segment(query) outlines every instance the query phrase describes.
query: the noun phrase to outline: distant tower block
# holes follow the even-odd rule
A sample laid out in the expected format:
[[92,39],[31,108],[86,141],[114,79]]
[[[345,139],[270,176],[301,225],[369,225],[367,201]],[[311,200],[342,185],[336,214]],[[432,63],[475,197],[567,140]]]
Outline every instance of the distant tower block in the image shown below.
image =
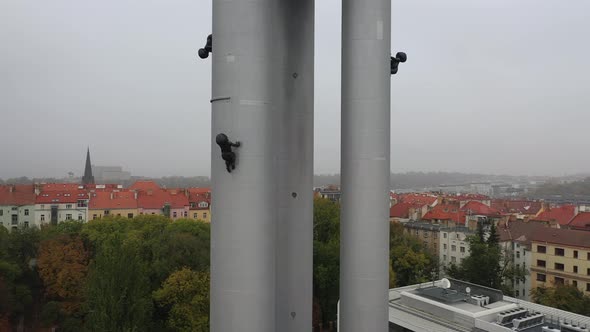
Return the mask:
[[82,179],[82,184],[86,185],[89,184],[94,184],[94,177],[92,173],[92,170],[90,156],[89,148],[88,147],[87,153],[85,167],[84,175]]

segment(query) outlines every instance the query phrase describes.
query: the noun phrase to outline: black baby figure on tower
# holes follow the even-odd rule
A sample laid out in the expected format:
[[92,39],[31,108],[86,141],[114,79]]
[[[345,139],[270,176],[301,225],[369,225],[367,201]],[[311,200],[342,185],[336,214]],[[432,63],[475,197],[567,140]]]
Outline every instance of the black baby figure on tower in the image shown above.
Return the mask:
[[222,158],[225,162],[227,171],[231,173],[232,170],[235,169],[236,158],[236,154],[232,151],[232,147],[240,147],[241,143],[237,141],[233,144],[224,133],[221,133],[216,136],[216,142],[220,147],[222,155]]

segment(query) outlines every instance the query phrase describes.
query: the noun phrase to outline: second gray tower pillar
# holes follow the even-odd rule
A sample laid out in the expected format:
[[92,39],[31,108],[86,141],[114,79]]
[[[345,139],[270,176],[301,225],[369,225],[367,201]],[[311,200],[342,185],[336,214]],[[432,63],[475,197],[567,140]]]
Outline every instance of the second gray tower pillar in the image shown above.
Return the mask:
[[340,302],[339,319],[340,331],[349,332],[369,331],[373,332],[388,331],[388,268],[389,246],[388,198],[390,170],[390,50],[391,0],[342,0],[342,89],[341,93],[342,121],[341,155],[342,189],[340,289]]

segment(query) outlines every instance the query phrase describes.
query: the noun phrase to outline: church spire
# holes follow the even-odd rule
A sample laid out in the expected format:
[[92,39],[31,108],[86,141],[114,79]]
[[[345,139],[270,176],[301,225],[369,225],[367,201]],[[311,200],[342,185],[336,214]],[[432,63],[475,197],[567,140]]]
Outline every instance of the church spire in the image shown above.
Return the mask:
[[94,177],[92,174],[92,169],[91,165],[89,147],[87,151],[87,152],[85,168],[84,175],[82,179],[82,184],[86,185],[87,184],[94,184]]

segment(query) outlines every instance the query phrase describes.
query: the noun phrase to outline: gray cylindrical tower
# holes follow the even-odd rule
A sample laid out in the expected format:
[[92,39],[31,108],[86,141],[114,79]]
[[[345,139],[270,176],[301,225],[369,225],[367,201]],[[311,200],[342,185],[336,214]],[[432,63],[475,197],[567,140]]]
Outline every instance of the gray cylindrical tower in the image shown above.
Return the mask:
[[[212,205],[211,250],[211,294],[210,325],[213,332],[241,331],[275,332],[276,288],[276,224],[278,215],[276,193],[276,144],[273,136],[277,121],[275,91],[275,63],[273,36],[273,24],[276,0],[213,0],[212,102],[212,143],[211,147]],[[237,156],[237,167],[231,173],[227,172],[219,147],[215,143],[215,135],[225,132],[231,141],[241,141],[241,146],[235,149]]]
[[343,0],[342,17],[342,119],[341,160],[342,184],[340,299],[339,323],[341,331],[348,332],[368,331],[375,332],[388,330],[388,265],[389,247],[388,198],[390,167],[390,50],[391,0]]
[[277,159],[279,176],[277,197],[279,218],[277,228],[277,288],[276,331],[293,332],[310,331],[312,324],[312,312],[313,210],[313,172],[314,46],[314,0],[280,0],[278,4],[275,29],[276,36],[274,49],[277,54],[279,80],[276,85],[279,102],[277,113],[280,117],[277,127],[278,153]]

